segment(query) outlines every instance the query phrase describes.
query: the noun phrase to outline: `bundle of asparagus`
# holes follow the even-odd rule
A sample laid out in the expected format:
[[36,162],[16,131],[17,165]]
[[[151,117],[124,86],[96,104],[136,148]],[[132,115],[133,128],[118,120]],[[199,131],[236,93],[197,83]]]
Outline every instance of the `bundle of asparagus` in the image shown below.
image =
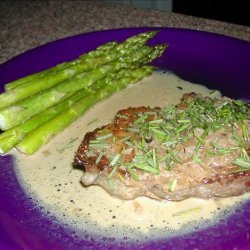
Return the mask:
[[25,154],[33,154],[53,136],[65,128],[85,112],[90,107],[99,101],[126,87],[128,84],[136,82],[153,71],[153,67],[149,65],[154,59],[162,55],[166,48],[166,45],[148,46],[146,44],[148,40],[154,36],[157,32],[153,31],[139,34],[129,38],[122,43],[112,42],[102,45],[95,50],[85,54],[70,62],[63,63],[51,68],[17,80],[5,85],[5,92],[0,95],[0,129],[5,132],[0,133],[0,153],[4,154],[15,147]]

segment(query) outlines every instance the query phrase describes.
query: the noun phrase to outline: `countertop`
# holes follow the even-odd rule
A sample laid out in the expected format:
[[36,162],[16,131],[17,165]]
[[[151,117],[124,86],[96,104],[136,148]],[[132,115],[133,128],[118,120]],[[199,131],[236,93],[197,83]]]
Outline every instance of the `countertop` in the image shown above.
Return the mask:
[[102,1],[66,0],[42,0],[24,1],[2,0],[0,3],[0,64],[25,51],[40,45],[62,38],[78,34],[92,31],[126,27],[148,27],[152,26],[156,27],[178,27],[213,32],[230,36],[245,40],[250,42],[250,27],[212,20],[178,14],[146,9],[142,9],[127,5],[113,4],[107,4]]

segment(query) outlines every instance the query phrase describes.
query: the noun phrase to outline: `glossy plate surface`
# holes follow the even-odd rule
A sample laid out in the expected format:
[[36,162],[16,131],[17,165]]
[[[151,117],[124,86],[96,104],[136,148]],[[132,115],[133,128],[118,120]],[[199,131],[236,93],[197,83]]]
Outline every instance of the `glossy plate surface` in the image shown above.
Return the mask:
[[[79,55],[95,48],[102,43],[114,40],[121,41],[128,37],[147,30],[161,30],[151,41],[150,44],[167,43],[170,47],[163,57],[153,63],[163,69],[169,69],[181,77],[190,81],[201,83],[213,89],[219,89],[223,94],[232,98],[250,100],[250,43],[224,36],[210,33],[190,30],[169,28],[129,28],[94,32],[75,36],[56,41],[31,50],[12,59],[0,66],[0,87],[2,92],[5,83],[52,66],[61,62],[71,60]],[[178,237],[143,243],[125,244],[118,245],[111,241],[99,241],[93,236],[76,237],[74,233],[57,222],[46,217],[32,203],[18,184],[12,164],[11,156],[7,155],[0,157],[0,249],[106,249],[131,249],[182,249],[247,249],[250,244],[250,202],[246,203],[240,210],[231,215],[223,222],[200,231]]]

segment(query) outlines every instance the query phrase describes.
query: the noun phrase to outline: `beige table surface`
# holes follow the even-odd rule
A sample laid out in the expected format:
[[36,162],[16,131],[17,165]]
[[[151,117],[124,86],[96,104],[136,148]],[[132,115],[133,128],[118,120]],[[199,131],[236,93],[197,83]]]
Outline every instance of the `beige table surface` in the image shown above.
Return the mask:
[[9,0],[2,0],[0,3],[0,64],[15,56],[25,51],[45,43],[73,35],[92,31],[116,28],[129,27],[148,27],[152,26],[165,27],[176,27],[187,28],[212,32],[223,34],[245,40],[250,42],[250,27],[238,25],[212,20],[178,14],[145,9],[140,9],[129,5],[107,4],[102,1],[66,0],[36,0],[30,1],[21,0],[17,1]]

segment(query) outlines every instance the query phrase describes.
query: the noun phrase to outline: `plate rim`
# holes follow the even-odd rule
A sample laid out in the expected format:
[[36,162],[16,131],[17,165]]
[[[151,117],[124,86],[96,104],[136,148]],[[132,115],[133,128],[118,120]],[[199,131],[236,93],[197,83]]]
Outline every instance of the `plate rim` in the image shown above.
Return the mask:
[[207,31],[203,31],[192,29],[181,28],[169,27],[130,27],[126,28],[121,28],[102,30],[92,31],[84,33],[78,34],[72,36],[61,38],[60,39],[49,42],[30,49],[19,54],[9,59],[5,62],[1,64],[0,65],[0,69],[5,65],[12,61],[17,60],[15,59],[26,54],[42,48],[45,47],[55,44],[59,42],[66,41],[87,35],[92,34],[98,34],[113,31],[117,32],[119,31],[126,30],[130,30],[132,29],[138,31],[143,29],[148,30],[153,30],[157,29],[162,30],[176,30],[181,32],[183,31],[187,32],[191,32],[207,34],[211,36],[221,37],[239,42],[248,46],[250,46],[250,42],[236,38],[221,34],[219,34]]

